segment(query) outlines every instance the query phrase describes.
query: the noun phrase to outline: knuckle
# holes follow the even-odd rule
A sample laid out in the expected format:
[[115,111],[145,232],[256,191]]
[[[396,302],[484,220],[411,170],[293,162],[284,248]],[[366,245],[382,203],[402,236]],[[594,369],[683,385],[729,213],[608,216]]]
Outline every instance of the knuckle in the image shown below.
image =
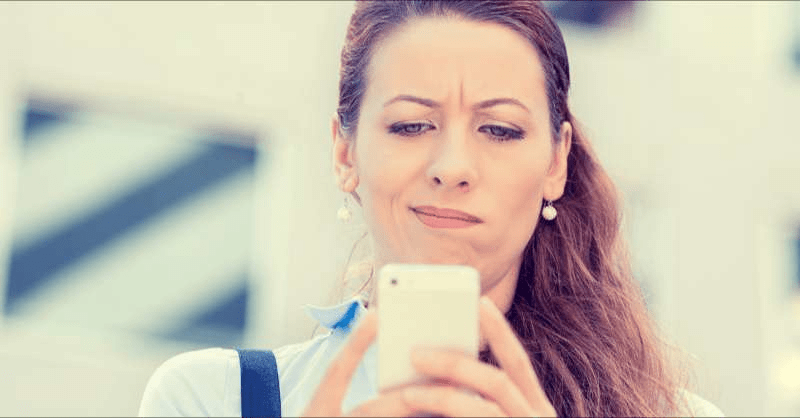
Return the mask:
[[447,353],[442,355],[439,363],[443,369],[450,370],[454,369],[458,366],[461,358],[451,353]]
[[446,356],[446,360],[442,364],[442,369],[455,374],[463,374],[468,371],[468,365],[464,358],[456,355]]
[[490,392],[494,394],[502,394],[507,393],[511,390],[513,385],[506,374],[500,370],[496,370],[487,380],[487,386]]

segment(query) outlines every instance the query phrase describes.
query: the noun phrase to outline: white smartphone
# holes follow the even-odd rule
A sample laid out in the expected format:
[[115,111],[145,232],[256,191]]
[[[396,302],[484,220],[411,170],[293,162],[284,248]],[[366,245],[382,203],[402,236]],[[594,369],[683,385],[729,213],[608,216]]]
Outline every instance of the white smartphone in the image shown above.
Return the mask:
[[459,350],[474,357],[478,356],[479,334],[478,319],[480,291],[480,279],[478,270],[468,266],[457,265],[389,264],[382,267],[378,276],[377,302],[378,318],[378,385],[380,391],[407,384],[424,382],[424,378],[416,373],[410,361],[411,350],[416,347],[426,347]]

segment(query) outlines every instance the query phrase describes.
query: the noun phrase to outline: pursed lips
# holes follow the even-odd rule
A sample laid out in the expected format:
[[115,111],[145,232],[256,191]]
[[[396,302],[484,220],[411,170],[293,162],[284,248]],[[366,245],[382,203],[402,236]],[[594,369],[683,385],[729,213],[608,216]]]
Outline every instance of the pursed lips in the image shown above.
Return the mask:
[[455,219],[475,223],[480,223],[484,222],[480,219],[467,213],[452,209],[440,209],[429,206],[421,206],[419,207],[411,207],[412,211],[426,215],[440,218],[451,219]]

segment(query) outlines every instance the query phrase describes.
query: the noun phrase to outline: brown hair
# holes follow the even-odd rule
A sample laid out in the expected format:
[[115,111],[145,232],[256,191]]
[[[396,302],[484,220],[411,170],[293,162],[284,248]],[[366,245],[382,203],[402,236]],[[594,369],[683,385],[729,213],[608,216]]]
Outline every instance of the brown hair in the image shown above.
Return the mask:
[[[641,292],[631,273],[626,249],[620,233],[620,215],[617,192],[608,175],[599,164],[588,141],[578,129],[567,103],[570,80],[566,47],[558,26],[540,3],[533,1],[359,1],[350,21],[341,58],[338,116],[341,128],[350,137],[357,127],[361,101],[368,81],[366,72],[375,44],[410,19],[424,16],[453,17],[503,25],[525,37],[536,49],[544,69],[553,140],[558,142],[561,123],[568,120],[575,128],[568,160],[568,173],[564,194],[557,204],[558,216],[554,221],[539,223],[525,249],[517,287],[511,308],[506,315],[526,350],[543,387],[559,416],[648,416],[671,415],[678,411],[678,383],[645,305]],[[481,354],[482,361],[497,364],[490,352]]]

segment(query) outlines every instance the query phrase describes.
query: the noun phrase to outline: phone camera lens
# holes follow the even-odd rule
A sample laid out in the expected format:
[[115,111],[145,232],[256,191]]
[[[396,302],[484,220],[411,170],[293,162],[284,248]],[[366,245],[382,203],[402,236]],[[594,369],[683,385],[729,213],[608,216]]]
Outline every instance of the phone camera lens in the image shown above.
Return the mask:
[[396,278],[392,278],[390,282],[393,286],[397,285],[397,280]]

